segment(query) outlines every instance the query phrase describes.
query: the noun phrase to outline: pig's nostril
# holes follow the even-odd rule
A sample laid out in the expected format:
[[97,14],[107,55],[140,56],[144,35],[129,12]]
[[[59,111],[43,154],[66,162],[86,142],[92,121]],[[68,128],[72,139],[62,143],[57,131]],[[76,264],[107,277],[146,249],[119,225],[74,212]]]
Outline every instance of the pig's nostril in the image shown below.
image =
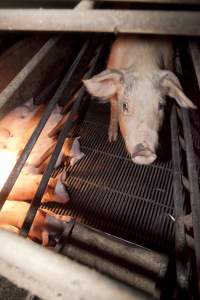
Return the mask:
[[136,145],[132,154],[132,159],[135,159],[136,157],[140,157],[140,160],[143,156],[145,158],[146,156],[146,158],[150,157],[149,158],[154,156],[155,155],[154,151],[153,151],[143,143],[140,143]]
[[141,143],[140,143],[136,145],[135,148],[134,153],[141,151],[145,149],[145,146]]

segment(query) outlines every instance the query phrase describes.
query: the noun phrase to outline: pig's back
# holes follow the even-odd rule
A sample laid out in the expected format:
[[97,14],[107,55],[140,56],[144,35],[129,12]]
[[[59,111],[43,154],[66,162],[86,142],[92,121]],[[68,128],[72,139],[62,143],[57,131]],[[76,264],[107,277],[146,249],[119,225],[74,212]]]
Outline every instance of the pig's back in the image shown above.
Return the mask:
[[141,69],[150,67],[151,68],[171,68],[171,63],[173,55],[173,51],[172,44],[170,39],[166,37],[157,37],[133,35],[122,35],[117,38],[113,44],[109,58],[107,67],[110,69],[115,68],[128,68],[133,66],[136,71]]

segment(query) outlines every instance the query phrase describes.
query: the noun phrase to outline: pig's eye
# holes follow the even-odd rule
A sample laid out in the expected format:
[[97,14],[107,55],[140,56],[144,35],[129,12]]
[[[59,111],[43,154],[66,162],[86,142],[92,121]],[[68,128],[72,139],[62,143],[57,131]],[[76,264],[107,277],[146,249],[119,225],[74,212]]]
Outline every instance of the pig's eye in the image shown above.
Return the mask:
[[159,102],[158,109],[160,111],[162,111],[164,108],[164,103],[163,102]]
[[122,107],[124,112],[128,112],[128,104],[125,102],[123,102]]

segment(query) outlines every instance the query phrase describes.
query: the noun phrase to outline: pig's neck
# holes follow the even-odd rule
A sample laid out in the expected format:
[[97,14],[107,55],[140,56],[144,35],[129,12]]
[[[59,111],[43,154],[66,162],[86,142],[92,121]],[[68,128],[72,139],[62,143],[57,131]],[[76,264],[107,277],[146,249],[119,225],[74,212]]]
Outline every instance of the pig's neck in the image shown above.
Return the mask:
[[145,56],[143,60],[135,60],[131,66],[132,69],[136,72],[145,74],[146,73],[153,73],[158,70],[163,69],[163,61],[158,58],[152,59],[154,58]]
[[162,56],[159,50],[160,49],[156,49],[149,47],[138,47],[137,51],[134,52],[134,57],[133,55],[131,61],[129,61],[129,64],[132,65],[133,70],[140,73],[147,73],[156,71],[164,68],[164,64]]

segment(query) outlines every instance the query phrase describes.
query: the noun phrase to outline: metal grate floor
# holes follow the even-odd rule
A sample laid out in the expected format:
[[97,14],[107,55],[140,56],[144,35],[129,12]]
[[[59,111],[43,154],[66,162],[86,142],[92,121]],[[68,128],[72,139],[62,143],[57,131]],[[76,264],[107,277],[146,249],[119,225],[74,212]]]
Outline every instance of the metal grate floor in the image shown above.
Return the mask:
[[108,122],[109,114],[93,109],[88,113],[84,122],[81,128],[81,147],[86,156],[73,167],[67,167],[67,186],[70,194],[71,200],[67,207],[62,205],[53,206],[49,204],[49,208],[53,209],[56,213],[69,214],[78,219],[78,221],[147,247],[164,252],[168,252],[173,248],[174,230],[173,222],[169,215],[173,215],[173,177],[171,160],[157,162],[149,166],[140,166],[133,163],[129,158],[126,152],[121,136],[116,143],[109,143],[107,137]]

